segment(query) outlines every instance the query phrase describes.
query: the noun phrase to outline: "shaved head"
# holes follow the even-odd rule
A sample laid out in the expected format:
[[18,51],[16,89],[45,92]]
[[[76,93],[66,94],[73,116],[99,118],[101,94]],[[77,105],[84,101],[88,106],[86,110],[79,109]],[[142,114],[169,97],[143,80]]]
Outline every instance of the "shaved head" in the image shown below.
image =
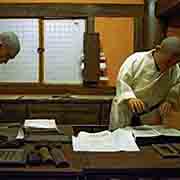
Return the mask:
[[180,62],[180,39],[179,37],[171,36],[172,37],[168,37],[163,40],[160,45],[157,45],[156,48],[154,55],[153,55],[155,62],[158,66],[161,72],[164,72],[170,68],[175,65],[175,64]]
[[163,52],[164,52],[172,54],[176,56],[180,56],[180,39],[179,37],[171,36],[173,37],[168,37],[163,40],[160,45],[160,51]]
[[18,36],[13,32],[3,32],[1,33],[0,34],[0,42],[6,45],[7,49],[8,47],[10,57],[13,58],[17,55],[20,50],[20,44]]

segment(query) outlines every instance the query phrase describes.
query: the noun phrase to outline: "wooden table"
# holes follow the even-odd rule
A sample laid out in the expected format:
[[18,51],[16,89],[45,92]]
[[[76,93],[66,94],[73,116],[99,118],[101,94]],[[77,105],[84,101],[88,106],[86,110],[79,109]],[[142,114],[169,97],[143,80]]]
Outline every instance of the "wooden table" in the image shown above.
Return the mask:
[[[151,145],[146,146],[141,146],[139,152],[111,152],[105,153],[89,152],[85,152],[84,155],[86,158],[87,163],[85,164],[83,169],[83,173],[87,180],[91,180],[102,179],[100,180],[111,178],[123,178],[121,177],[135,179],[139,177],[151,177],[155,178],[166,177],[180,177],[180,158],[162,158],[162,156],[153,149]],[[90,126],[86,128],[91,130],[94,129]],[[97,127],[93,128],[97,129]],[[77,130],[77,125],[76,128]]]
[[113,96],[97,96],[89,95],[91,96],[85,95],[72,95],[65,95],[13,95],[0,95],[0,120],[15,119],[16,121],[26,119],[56,119],[57,123],[66,124],[101,124],[101,125],[105,124],[109,124],[109,115]]
[[[60,167],[56,168],[56,166],[52,164],[43,164],[39,166],[37,165],[31,165],[27,164],[23,167],[24,166],[19,166],[19,167],[11,165],[12,166],[0,166],[0,179],[3,180],[53,180],[59,179],[72,180],[77,180],[81,178],[82,174],[82,168],[84,163],[82,157],[83,157],[81,152],[73,152],[71,144],[64,144],[62,147],[62,151],[63,151],[66,158],[70,164],[71,165],[67,168],[62,168]],[[72,134],[72,128],[70,127],[63,128],[64,129],[64,133],[68,135]]]
[[84,174],[87,178],[88,180],[91,179],[95,180],[96,179],[103,179],[112,178],[129,177],[133,178],[142,177],[151,177],[155,178],[164,177],[180,177],[180,158],[168,159],[164,159],[149,146],[148,146],[141,148],[141,152],[128,152],[106,153],[86,153],[87,161],[88,161],[88,165],[84,170]]
[[[100,180],[112,178],[129,178],[133,179],[140,177],[151,177],[155,178],[164,177],[180,177],[180,158],[166,159],[162,158],[151,146],[146,146],[140,147],[141,151],[139,152],[124,152],[106,153],[84,152],[73,152],[71,144],[63,144],[63,151],[65,156],[70,163],[70,168],[57,168],[53,165],[48,165],[34,166],[26,165],[26,167],[0,167],[0,179],[4,180],[5,179],[9,180],[13,179],[18,180],[26,179],[41,180],[41,179],[45,180],[68,179],[73,179]],[[73,132],[71,126],[63,126],[64,133],[71,136]],[[87,126],[92,132],[92,126]],[[76,128],[77,131],[77,125]],[[97,129],[97,127],[94,128]]]

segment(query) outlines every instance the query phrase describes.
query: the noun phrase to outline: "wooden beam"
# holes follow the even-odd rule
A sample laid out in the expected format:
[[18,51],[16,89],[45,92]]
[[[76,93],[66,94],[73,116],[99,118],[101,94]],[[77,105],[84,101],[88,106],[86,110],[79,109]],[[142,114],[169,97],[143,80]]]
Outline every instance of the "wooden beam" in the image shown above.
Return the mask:
[[6,17],[15,17],[13,18],[22,17],[32,18],[35,17],[66,17],[66,16],[70,17],[75,16],[73,17],[82,16],[117,16],[128,17],[143,16],[144,12],[144,6],[143,4],[133,5],[135,4],[130,5],[126,4],[119,5],[115,4],[76,4],[48,3],[43,3],[21,4],[12,4],[9,3],[5,4],[1,4],[0,7],[0,16],[1,18]]
[[134,52],[139,51],[140,51],[144,50],[143,46],[144,40],[143,41],[144,34],[143,36],[144,32],[143,21],[143,17],[135,17],[134,20]]
[[45,70],[44,63],[44,52],[45,48],[44,45],[45,47],[44,42],[44,21],[41,19],[39,19],[39,46],[38,50],[39,56],[39,71],[38,69],[39,75],[39,83],[43,83],[44,79],[44,68]]
[[55,85],[44,84],[34,83],[0,83],[0,94],[78,94],[98,95],[115,95],[115,87],[105,86],[101,86],[97,85],[95,88],[89,87],[87,87],[81,84],[82,85],[65,85],[67,84]]

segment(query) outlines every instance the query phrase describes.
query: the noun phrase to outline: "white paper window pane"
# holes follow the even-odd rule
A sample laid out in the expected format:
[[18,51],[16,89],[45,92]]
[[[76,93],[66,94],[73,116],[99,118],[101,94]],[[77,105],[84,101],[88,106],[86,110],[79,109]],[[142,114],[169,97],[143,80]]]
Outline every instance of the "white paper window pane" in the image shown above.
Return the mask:
[[20,40],[21,45],[21,49],[19,53],[15,58],[11,60],[6,64],[0,64],[0,82],[33,82],[38,80],[38,56],[37,49],[39,45],[38,40],[39,40],[38,35],[38,20],[36,19],[0,19],[0,32],[8,31],[12,31],[16,33],[18,36]]
[[81,19],[72,20],[68,19],[64,20],[65,19],[57,20],[45,20],[45,56],[45,81],[49,83],[70,84],[82,84],[82,76],[80,66],[80,58],[83,51],[83,36],[85,29],[85,20]]

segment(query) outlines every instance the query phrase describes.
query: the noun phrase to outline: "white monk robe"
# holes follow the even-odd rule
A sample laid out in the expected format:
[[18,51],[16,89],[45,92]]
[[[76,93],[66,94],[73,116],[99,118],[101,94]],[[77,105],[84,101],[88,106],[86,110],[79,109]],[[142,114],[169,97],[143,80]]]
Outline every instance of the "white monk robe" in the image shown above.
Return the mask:
[[[131,124],[132,112],[128,107],[126,100],[130,98],[138,98],[142,100],[145,104],[145,106],[149,108],[157,104],[162,101],[168,101],[174,103],[175,101],[175,93],[178,93],[179,83],[178,85],[180,74],[180,70],[179,65],[176,64],[167,71],[161,74],[158,70],[152,55],[153,50],[145,52],[139,52],[135,53],[126,59],[126,60],[120,69],[117,80],[116,95],[113,100],[111,109],[110,120],[110,125],[109,127],[111,130],[127,126]],[[160,117],[158,109],[156,109],[151,112],[141,116],[142,124],[153,124],[153,118]]]

